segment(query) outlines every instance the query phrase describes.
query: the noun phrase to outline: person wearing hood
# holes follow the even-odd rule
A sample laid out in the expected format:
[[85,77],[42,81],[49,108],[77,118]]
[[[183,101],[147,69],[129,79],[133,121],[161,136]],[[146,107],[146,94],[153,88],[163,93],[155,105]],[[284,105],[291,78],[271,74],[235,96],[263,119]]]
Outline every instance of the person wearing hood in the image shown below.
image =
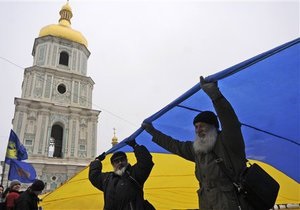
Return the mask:
[[44,182],[41,180],[36,179],[32,184],[32,185],[28,187],[26,191],[22,193],[15,203],[15,209],[13,210],[38,210],[38,202],[40,201],[38,197],[39,194],[41,194],[45,186]]
[[[200,85],[203,90],[211,99],[218,117],[211,111],[204,111],[195,116],[193,122],[195,133],[195,137],[194,141],[180,141],[172,138],[159,131],[149,122],[143,122],[142,127],[153,137],[152,141],[172,153],[178,155],[187,160],[195,163],[195,175],[199,183],[198,198],[200,210],[254,210],[251,206],[237,190],[231,180],[223,170],[221,162],[228,168],[231,175],[237,180],[246,167],[246,161],[245,146],[241,130],[241,125],[235,112],[231,105],[222,94],[219,89],[216,82],[206,82],[203,77],[200,77]],[[219,126],[218,118],[219,118],[223,130],[219,130]]]
[[110,161],[114,170],[110,172],[102,172],[102,165],[101,161],[105,160],[105,153],[103,153],[90,163],[89,168],[89,179],[93,186],[100,190],[104,192],[104,210],[145,210],[144,205],[143,186],[145,182],[149,176],[154,164],[151,155],[145,146],[137,144],[135,140],[132,140],[125,142],[134,149],[134,153],[137,160],[137,163],[133,165],[129,165],[127,158],[126,153],[119,151],[114,153],[111,157]]

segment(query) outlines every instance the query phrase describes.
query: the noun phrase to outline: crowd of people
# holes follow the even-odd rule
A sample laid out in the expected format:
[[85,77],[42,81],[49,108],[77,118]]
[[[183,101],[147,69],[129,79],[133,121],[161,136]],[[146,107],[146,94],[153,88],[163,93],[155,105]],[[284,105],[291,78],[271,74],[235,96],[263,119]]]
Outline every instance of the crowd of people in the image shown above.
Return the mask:
[[39,201],[38,195],[41,194],[45,186],[44,182],[38,179],[36,179],[25,191],[21,191],[21,182],[17,180],[15,180],[11,181],[8,187],[4,190],[4,186],[0,185],[0,210],[38,210],[38,204],[40,200]]

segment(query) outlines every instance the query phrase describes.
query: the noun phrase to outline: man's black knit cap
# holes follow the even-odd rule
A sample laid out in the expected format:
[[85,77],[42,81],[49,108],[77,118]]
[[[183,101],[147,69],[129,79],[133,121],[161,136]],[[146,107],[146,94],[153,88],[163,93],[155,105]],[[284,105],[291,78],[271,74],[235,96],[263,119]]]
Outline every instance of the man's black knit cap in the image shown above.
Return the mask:
[[194,118],[193,122],[194,126],[197,122],[202,122],[214,125],[218,130],[219,126],[219,123],[217,117],[213,112],[209,111],[204,111],[200,113]]

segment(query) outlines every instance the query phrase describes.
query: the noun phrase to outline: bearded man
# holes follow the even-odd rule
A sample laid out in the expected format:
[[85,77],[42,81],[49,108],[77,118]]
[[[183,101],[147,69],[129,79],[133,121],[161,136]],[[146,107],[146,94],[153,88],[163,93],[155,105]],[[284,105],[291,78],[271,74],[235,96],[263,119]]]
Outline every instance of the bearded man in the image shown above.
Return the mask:
[[102,172],[102,165],[101,161],[105,159],[106,154],[103,153],[90,163],[89,170],[89,179],[93,186],[100,190],[104,192],[104,210],[144,210],[143,186],[149,175],[152,169],[154,164],[151,155],[145,146],[138,145],[135,140],[125,142],[134,149],[134,153],[137,160],[137,163],[132,166],[128,162],[127,157],[125,153],[121,151],[116,152],[112,155],[110,160],[113,168],[113,172]]
[[202,210],[251,210],[253,209],[237,191],[232,182],[220,166],[220,162],[225,165],[232,177],[237,180],[246,166],[245,146],[241,130],[241,125],[232,107],[220,91],[216,83],[206,82],[203,77],[200,77],[200,85],[204,92],[211,98],[216,112],[219,118],[222,128],[221,132],[219,129],[219,124],[217,116],[212,111],[206,111],[202,112],[195,117],[193,121],[196,136],[194,141],[180,141],[166,135],[154,128],[152,124],[147,122],[143,122],[142,127],[153,137],[153,141],[165,149],[172,153],[180,156],[190,161],[195,162],[195,175],[199,183],[200,187],[198,191],[199,207]]

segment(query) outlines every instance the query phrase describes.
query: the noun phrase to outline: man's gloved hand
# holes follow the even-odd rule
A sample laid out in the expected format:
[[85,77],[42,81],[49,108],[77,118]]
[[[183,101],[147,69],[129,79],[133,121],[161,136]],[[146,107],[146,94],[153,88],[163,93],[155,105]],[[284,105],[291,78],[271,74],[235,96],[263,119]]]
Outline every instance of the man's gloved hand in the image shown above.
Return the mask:
[[106,155],[106,154],[104,151],[102,154],[95,158],[96,159],[102,161],[105,159]]
[[135,140],[134,138],[133,140],[129,140],[125,142],[125,143],[133,148],[138,145]]
[[155,129],[152,124],[151,122],[145,122],[145,120],[142,124],[142,128],[143,128],[150,134],[154,133],[152,132],[155,131]]
[[200,85],[204,92],[213,100],[214,100],[222,96],[221,92],[220,92],[218,87],[217,82],[206,82],[204,78],[203,77],[202,75],[200,78]]

